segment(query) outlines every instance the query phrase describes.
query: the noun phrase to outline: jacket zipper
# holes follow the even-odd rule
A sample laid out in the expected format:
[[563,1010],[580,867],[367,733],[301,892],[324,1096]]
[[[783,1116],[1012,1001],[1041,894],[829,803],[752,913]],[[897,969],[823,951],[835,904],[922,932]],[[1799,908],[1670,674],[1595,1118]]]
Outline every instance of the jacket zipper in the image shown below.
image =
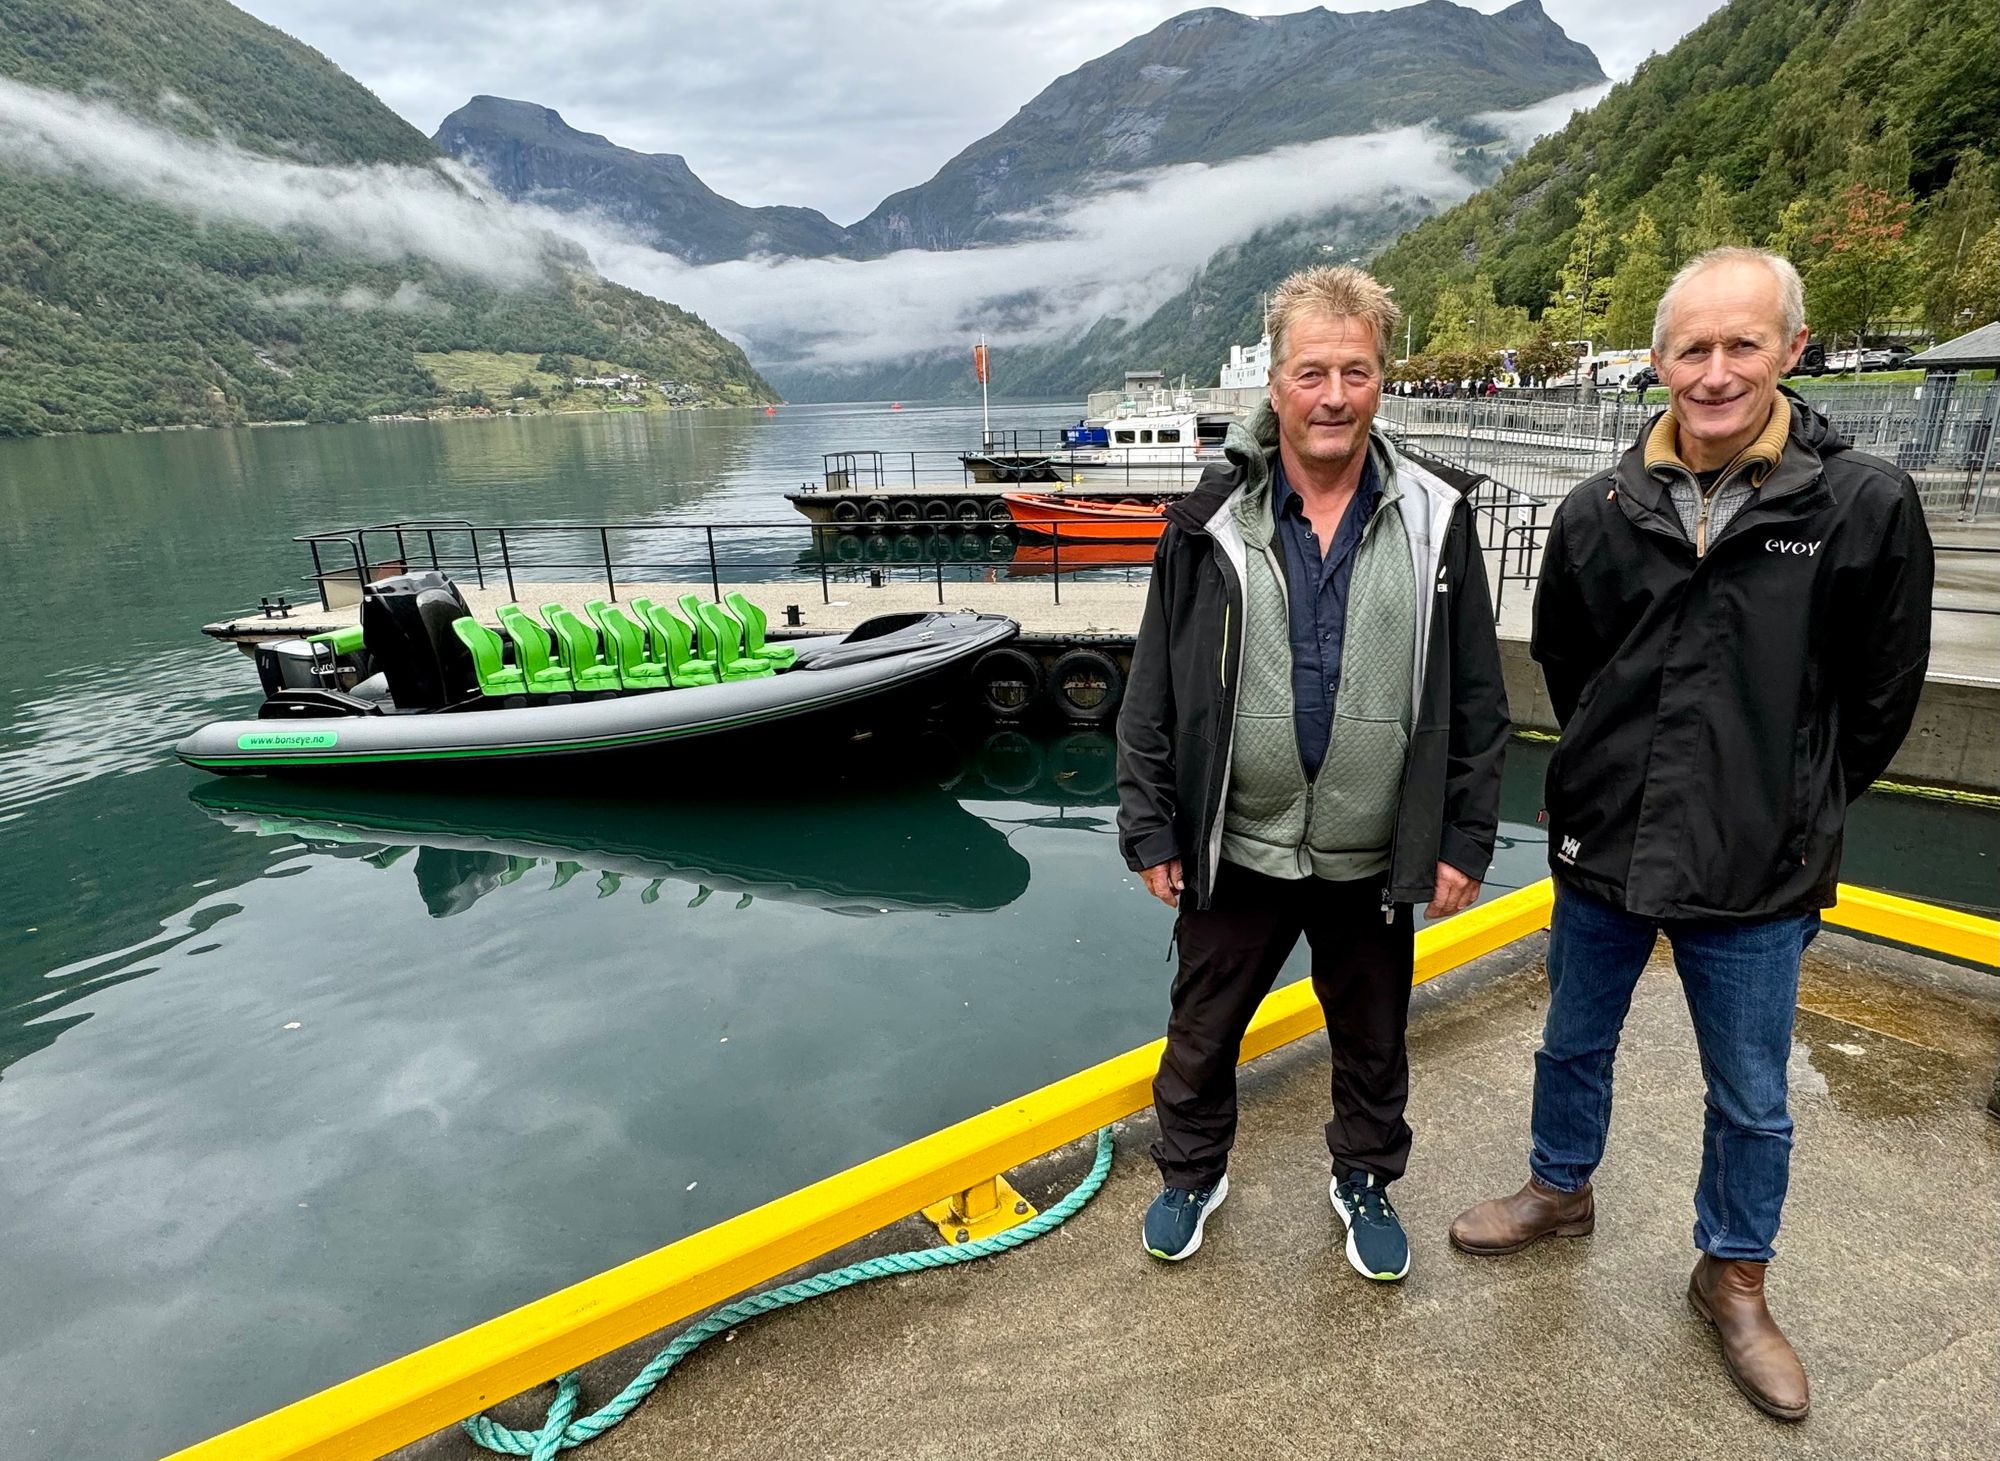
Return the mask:
[[[1416,681],[1413,673],[1411,696],[1411,730],[1399,779],[1397,796],[1398,814],[1392,830],[1389,866],[1382,890],[1380,905],[1385,925],[1394,925],[1394,904],[1391,896],[1396,874],[1396,861],[1402,822],[1401,810],[1407,795],[1407,782],[1423,708],[1424,686]],[[1442,574],[1444,561],[1450,546],[1449,536],[1454,526],[1454,519],[1447,514],[1444,536],[1432,564],[1436,571],[1418,576],[1417,592],[1424,609],[1420,614],[1416,632],[1420,636],[1419,646],[1427,675],[1430,661],[1425,640],[1431,633],[1439,595],[1433,590],[1431,581]]]
[[[1229,748],[1225,750],[1220,766],[1211,772],[1211,781],[1206,793],[1207,807],[1211,821],[1211,838],[1202,850],[1202,857],[1210,863],[1208,871],[1212,886],[1215,859],[1209,857],[1211,849],[1219,848],[1221,822],[1226,794],[1230,755],[1233,751],[1233,728]],[[1233,698],[1227,684],[1230,613],[1232,601],[1228,599],[1230,568],[1225,553],[1215,562],[1225,592],[1225,610],[1223,639],[1219,670],[1222,686],[1220,708],[1222,724],[1232,724],[1234,715]],[[1242,645],[1238,645],[1238,669],[1241,673]],[[1244,592],[1239,584],[1239,595]]]

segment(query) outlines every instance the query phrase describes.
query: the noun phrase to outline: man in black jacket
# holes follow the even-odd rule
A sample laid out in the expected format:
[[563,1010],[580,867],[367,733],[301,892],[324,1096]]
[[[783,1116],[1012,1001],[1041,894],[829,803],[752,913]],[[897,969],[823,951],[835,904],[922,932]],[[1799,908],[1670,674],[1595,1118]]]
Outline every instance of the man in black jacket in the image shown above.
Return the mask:
[[1119,723],[1120,850],[1154,895],[1176,909],[1180,963],[1155,1098],[1161,1136],[1152,1151],[1166,1186],[1145,1219],[1146,1248],[1161,1259],[1183,1259],[1199,1248],[1206,1215],[1222,1201],[1237,1118],[1235,1068],[1247,1023],[1303,932],[1333,1049],[1332,1203],[1347,1227],[1346,1257],[1366,1277],[1395,1281],[1409,1270],[1408,1242],[1384,1190],[1408,1162],[1406,1027],[1412,970],[1412,902],[1429,900],[1432,917],[1460,910],[1475,898],[1493,849],[1507,718],[1489,593],[1467,503],[1371,431],[1397,311],[1383,288],[1359,269],[1314,268],[1286,280],[1272,297],[1270,403],[1228,434],[1226,459],[1167,514]]
[[1823,418],[1777,386],[1807,344],[1801,281],[1782,257],[1734,247],[1698,256],[1674,280],[1658,305],[1652,355],[1671,402],[1612,470],[1582,483],[1556,512],[1538,585],[1533,646],[1564,734],[1546,784],[1550,856],[1557,889],[1548,958],[1551,996],[1536,1072],[1528,1185],[1459,1215],[1451,1241],[1471,1254],[1508,1254],[1541,1237],[1585,1235],[1595,1223],[1590,1181],[1608,1135],[1613,1057],[1633,989],[1661,931],[1668,936],[1691,1013],[1708,1091],[1689,1300],[1719,1331],[1726,1370],[1754,1405],[1783,1420],[1803,1419],[1810,1405],[1805,1370],[1765,1305],[1763,1286],[1786,1192],[1792,1133],[1785,1088],[1801,956],[1835,894],[1846,809],[1887,765],[1911,722],[1928,663],[1933,557],[1920,503],[1909,475],[1849,447]]

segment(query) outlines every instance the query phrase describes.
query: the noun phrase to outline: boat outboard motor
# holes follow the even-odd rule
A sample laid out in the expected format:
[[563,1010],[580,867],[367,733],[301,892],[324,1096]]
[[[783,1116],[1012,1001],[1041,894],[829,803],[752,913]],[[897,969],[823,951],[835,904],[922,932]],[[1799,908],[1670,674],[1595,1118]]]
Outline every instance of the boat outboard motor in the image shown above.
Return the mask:
[[386,578],[364,585],[361,609],[364,642],[378,669],[385,675],[393,702],[398,710],[436,709],[459,700],[474,682],[468,655],[449,626],[471,612],[454,584],[441,572],[421,571]]

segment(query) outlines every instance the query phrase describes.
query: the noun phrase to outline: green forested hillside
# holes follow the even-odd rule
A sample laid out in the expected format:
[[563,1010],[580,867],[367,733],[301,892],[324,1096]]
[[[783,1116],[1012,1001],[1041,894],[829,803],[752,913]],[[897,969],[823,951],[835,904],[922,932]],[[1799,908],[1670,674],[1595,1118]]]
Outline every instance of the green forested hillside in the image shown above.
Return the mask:
[[[739,351],[691,314],[606,282],[551,243],[535,284],[509,289],[411,257],[385,263],[359,258],[321,237],[212,222],[65,175],[0,166],[0,435],[272,420],[334,421],[449,405],[436,380],[413,359],[417,351],[551,351],[618,363],[708,402],[743,403],[777,399]],[[428,164],[437,158],[429,142],[321,56],[218,0],[155,0],[114,6],[87,0],[7,0],[0,32],[0,76],[111,102],[151,123],[300,162]]]
[[1543,318],[1557,338],[1586,337],[1614,345],[1645,344],[1653,304],[1672,269],[1699,249],[1726,242],[1770,244],[1791,256],[1806,274],[1815,328],[1835,337],[1923,327],[1943,338],[2000,313],[2000,199],[1994,164],[2000,157],[2000,7],[1991,0],[1734,0],[1666,54],[1652,58],[1594,109],[1535,145],[1490,188],[1408,232],[1374,266],[1416,316],[1416,339],[1457,336],[1469,300],[1521,307]]
[[0,18],[0,76],[115,103],[130,114],[200,137],[218,131],[242,143],[311,161],[427,163],[436,155],[427,139],[319,53],[221,0],[7,0]]

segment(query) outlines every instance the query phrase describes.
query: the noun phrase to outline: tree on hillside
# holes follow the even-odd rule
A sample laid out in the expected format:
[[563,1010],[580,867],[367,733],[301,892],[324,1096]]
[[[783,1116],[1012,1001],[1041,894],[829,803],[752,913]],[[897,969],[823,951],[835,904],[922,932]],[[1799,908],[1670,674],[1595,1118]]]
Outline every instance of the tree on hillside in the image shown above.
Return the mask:
[[1517,343],[1528,335],[1529,325],[1526,309],[1498,304],[1490,275],[1478,274],[1468,283],[1448,283],[1440,287],[1432,308],[1431,328],[1425,346],[1426,353],[1492,351]]
[[1702,173],[1697,182],[1698,193],[1690,220],[1683,235],[1681,252],[1684,259],[1717,247],[1742,244],[1747,240],[1736,222],[1730,196],[1719,178],[1713,173]]
[[1968,251],[1966,260],[1960,271],[1959,310],[1950,329],[1940,333],[1953,336],[2000,319],[2000,224],[1995,224]]
[[1593,189],[1582,196],[1578,221],[1571,233],[1568,257],[1558,273],[1558,283],[1551,295],[1543,319],[1557,339],[1596,339],[1601,337],[1608,298],[1613,234],[1611,224],[1601,211],[1597,192]]
[[1654,312],[1669,279],[1663,240],[1651,217],[1642,209],[1630,230],[1622,236],[1620,262],[1610,282],[1605,327],[1608,342],[1615,347],[1636,348],[1650,343]]
[[1818,252],[1812,238],[1820,230],[1820,218],[1828,210],[1824,199],[1802,195],[1789,202],[1780,213],[1776,224],[1764,241],[1763,247],[1786,258],[1803,274],[1808,272]]
[[1516,367],[1523,383],[1541,383],[1553,376],[1567,372],[1575,367],[1575,359],[1568,347],[1553,335],[1545,325],[1516,352]]
[[1430,327],[1424,343],[1424,354],[1431,355],[1468,349],[1476,342],[1473,332],[1474,317],[1466,296],[1467,290],[1457,283],[1445,283],[1438,290],[1433,302]]
[[1887,190],[1856,181],[1842,191],[1810,240],[1820,251],[1807,277],[1809,304],[1814,324],[1821,333],[1861,341],[1874,326],[1907,301],[1917,282],[1917,260],[1909,229],[1912,203],[1892,196]]
[[1940,340],[1958,332],[1959,311],[1965,307],[1966,271],[1972,249],[1995,223],[2000,223],[2000,183],[1994,167],[1978,149],[1967,149],[1958,159],[1948,186],[1930,200],[1921,245],[1924,279],[1923,305],[1926,322]]

